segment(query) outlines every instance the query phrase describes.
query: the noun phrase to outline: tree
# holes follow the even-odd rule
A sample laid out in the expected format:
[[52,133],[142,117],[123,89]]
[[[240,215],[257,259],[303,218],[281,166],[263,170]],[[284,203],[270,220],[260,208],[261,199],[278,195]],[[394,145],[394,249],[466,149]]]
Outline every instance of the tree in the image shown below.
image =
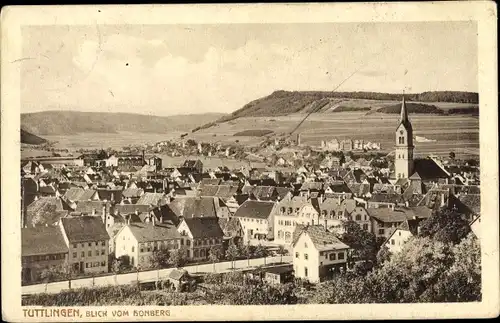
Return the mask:
[[432,215],[421,224],[419,235],[423,237],[430,237],[439,241],[446,242],[450,242],[454,244],[457,244],[471,232],[468,222],[463,218],[461,214],[453,210],[443,208],[437,211],[434,211]]
[[264,266],[266,263],[266,259],[269,255],[269,252],[267,248],[266,248],[260,244],[256,247],[255,252],[255,256],[259,258],[264,258]]
[[250,262],[249,259],[254,257],[256,247],[252,245],[246,244],[248,245],[243,246],[242,251],[241,249],[242,255],[243,255],[247,258],[248,266],[250,266]]
[[115,258],[112,262],[111,269],[114,274],[115,285],[118,285],[117,278],[117,274],[120,273],[121,268],[121,264],[120,260],[116,259]]
[[178,268],[184,266],[187,262],[187,253],[185,249],[184,248],[180,248],[180,249],[173,250],[170,254],[169,261],[172,265]]
[[157,250],[153,251],[152,255],[150,259],[151,267],[157,269],[164,268],[168,266],[169,260],[169,254],[168,250],[162,249]]
[[288,253],[288,252],[284,247],[283,245],[280,245],[277,251],[277,253],[281,256],[280,259],[280,263],[283,263],[283,255],[289,254]]
[[453,160],[453,158],[454,160],[456,156],[454,152],[452,150],[449,154],[449,158]]
[[238,257],[240,256],[240,251],[238,247],[233,243],[231,243],[226,251],[226,257],[231,263],[232,268],[234,268],[234,260]]
[[64,277],[64,271],[58,266],[50,266],[50,267],[43,269],[40,274],[40,278],[45,282],[45,292],[47,292],[48,283],[53,281],[62,277]]
[[438,297],[438,301],[449,302],[465,302],[480,301],[482,297],[481,292],[481,258],[480,243],[473,233],[468,233],[470,234],[458,244],[453,247],[454,262],[448,271],[444,279],[440,280],[436,289],[440,293]]
[[212,246],[209,251],[209,256],[210,262],[211,260],[213,264],[213,268],[214,272],[216,271],[215,268],[215,263],[220,261],[221,260],[223,256],[221,247]]
[[350,220],[345,222],[344,221],[344,226],[345,232],[341,235],[340,240],[346,244],[352,249],[351,254],[352,260],[359,260],[375,262],[376,258],[378,247],[376,238],[374,234],[366,231],[361,228],[356,222]]
[[391,252],[389,250],[386,246],[382,246],[378,252],[377,255],[377,265],[380,265],[389,260],[391,256]]

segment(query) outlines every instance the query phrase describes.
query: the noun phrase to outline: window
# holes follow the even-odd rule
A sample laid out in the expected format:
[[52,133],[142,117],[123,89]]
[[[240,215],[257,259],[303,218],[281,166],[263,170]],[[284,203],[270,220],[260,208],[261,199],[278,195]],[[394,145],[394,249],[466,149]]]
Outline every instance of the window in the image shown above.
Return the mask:
[[391,239],[391,245],[395,245],[395,240],[393,239]]
[[345,259],[344,258],[344,253],[342,252],[341,251],[338,255],[338,259],[341,260]]
[[101,251],[101,255],[105,255],[105,249],[102,249]]
[[98,242],[96,240],[95,245],[96,246],[98,246]]
[[379,229],[378,231],[379,235],[384,235],[384,231],[385,233],[384,229]]
[[77,254],[75,251],[73,254],[73,258],[77,258]]
[[106,242],[105,244],[105,241],[102,241],[101,245],[104,246],[105,246]]
[[145,251],[144,250],[143,248],[140,248],[140,251],[141,253]]
[[91,257],[92,256],[92,252],[90,249],[88,252],[88,256]]
[[84,258],[85,257],[85,253],[83,250],[81,253],[81,257]]
[[355,216],[355,220],[357,221],[361,221],[361,216],[362,215],[358,214]]
[[77,248],[77,244],[73,244],[73,248]]
[[401,232],[400,231],[398,232],[399,236],[401,236]]
[[299,254],[297,251],[295,254],[296,259],[297,258],[299,258]]
[[132,245],[131,252],[134,252],[135,251],[135,247],[133,246]]
[[363,224],[363,230],[368,231],[368,224]]
[[308,246],[306,242],[304,244],[305,249],[306,248],[308,248]]
[[[190,240],[186,240],[186,246],[190,246],[190,242],[191,244]],[[181,240],[181,244],[182,246],[182,241],[184,240]]]
[[308,275],[308,268],[306,267],[304,267],[304,276],[307,277]]
[[304,259],[307,260],[308,260],[308,254],[304,254]]
[[101,267],[105,267],[106,266],[106,262],[104,261],[102,262],[101,263]]
[[86,263],[86,268],[89,268],[89,263]]
[[338,211],[338,216],[342,216],[343,215],[343,211]]
[[336,255],[337,254],[333,253],[329,255],[329,259],[332,260],[336,260]]
[[91,242],[90,243],[89,241],[88,246],[91,247]]

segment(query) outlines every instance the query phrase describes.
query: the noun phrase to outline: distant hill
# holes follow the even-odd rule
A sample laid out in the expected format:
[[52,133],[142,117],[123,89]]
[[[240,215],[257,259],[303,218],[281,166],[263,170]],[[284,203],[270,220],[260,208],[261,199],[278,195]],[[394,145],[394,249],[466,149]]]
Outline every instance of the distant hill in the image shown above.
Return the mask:
[[[260,98],[250,102],[241,108],[213,122],[208,123],[192,130],[192,132],[208,128],[218,123],[226,122],[232,120],[242,117],[259,117],[284,116],[295,113],[324,112],[334,112],[338,108],[342,111],[358,111],[357,108],[361,111],[366,111],[377,105],[381,106],[394,105],[396,101],[400,101],[402,95],[398,94],[371,92],[339,92],[317,91],[285,91],[282,90],[274,92],[266,97]],[[478,104],[478,93],[470,92],[446,91],[436,91],[411,94],[405,94],[406,101],[425,102],[440,102],[463,103]],[[423,103],[419,109],[423,111],[430,111],[425,113],[433,113],[437,111],[432,108],[425,108]],[[370,102],[363,103],[363,100]]]
[[42,138],[22,129],[20,134],[21,138],[21,143],[24,144],[35,145],[39,145],[43,144],[47,142],[47,140]]
[[41,135],[68,135],[82,133],[116,133],[121,131],[145,133],[162,133],[170,131],[188,131],[207,122],[213,121],[221,118],[225,114],[217,113],[211,113],[187,115],[179,115],[164,117],[138,114],[124,113],[90,112],[66,111],[46,111],[42,112],[21,114],[21,124],[24,130]]
[[[444,114],[444,110],[440,109],[434,105],[407,102],[406,105],[408,113],[416,113],[437,114]],[[396,114],[400,113],[401,109],[401,104],[394,105],[383,107],[378,109],[377,112]]]

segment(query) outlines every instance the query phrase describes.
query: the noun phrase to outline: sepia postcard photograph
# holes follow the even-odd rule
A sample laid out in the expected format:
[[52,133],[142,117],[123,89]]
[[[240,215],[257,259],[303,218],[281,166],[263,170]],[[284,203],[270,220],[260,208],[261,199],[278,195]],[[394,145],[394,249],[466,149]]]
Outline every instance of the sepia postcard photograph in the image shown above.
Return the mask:
[[494,2],[450,2],[368,3],[93,6],[11,6],[1,12],[2,319],[11,322],[73,322],[197,320],[253,320],[483,318],[500,315],[498,200],[497,10]]

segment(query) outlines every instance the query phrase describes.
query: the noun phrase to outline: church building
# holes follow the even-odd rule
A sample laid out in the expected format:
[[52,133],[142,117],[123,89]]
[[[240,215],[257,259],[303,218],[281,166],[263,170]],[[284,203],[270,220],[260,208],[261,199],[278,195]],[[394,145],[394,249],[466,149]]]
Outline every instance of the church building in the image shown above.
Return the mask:
[[401,185],[408,184],[415,188],[414,193],[422,193],[423,184],[436,183],[447,184],[451,175],[444,167],[441,162],[432,157],[422,158],[414,158],[413,132],[413,128],[408,116],[408,112],[404,96],[403,97],[399,121],[396,129],[395,138],[396,142],[395,147],[394,172],[393,178]]

